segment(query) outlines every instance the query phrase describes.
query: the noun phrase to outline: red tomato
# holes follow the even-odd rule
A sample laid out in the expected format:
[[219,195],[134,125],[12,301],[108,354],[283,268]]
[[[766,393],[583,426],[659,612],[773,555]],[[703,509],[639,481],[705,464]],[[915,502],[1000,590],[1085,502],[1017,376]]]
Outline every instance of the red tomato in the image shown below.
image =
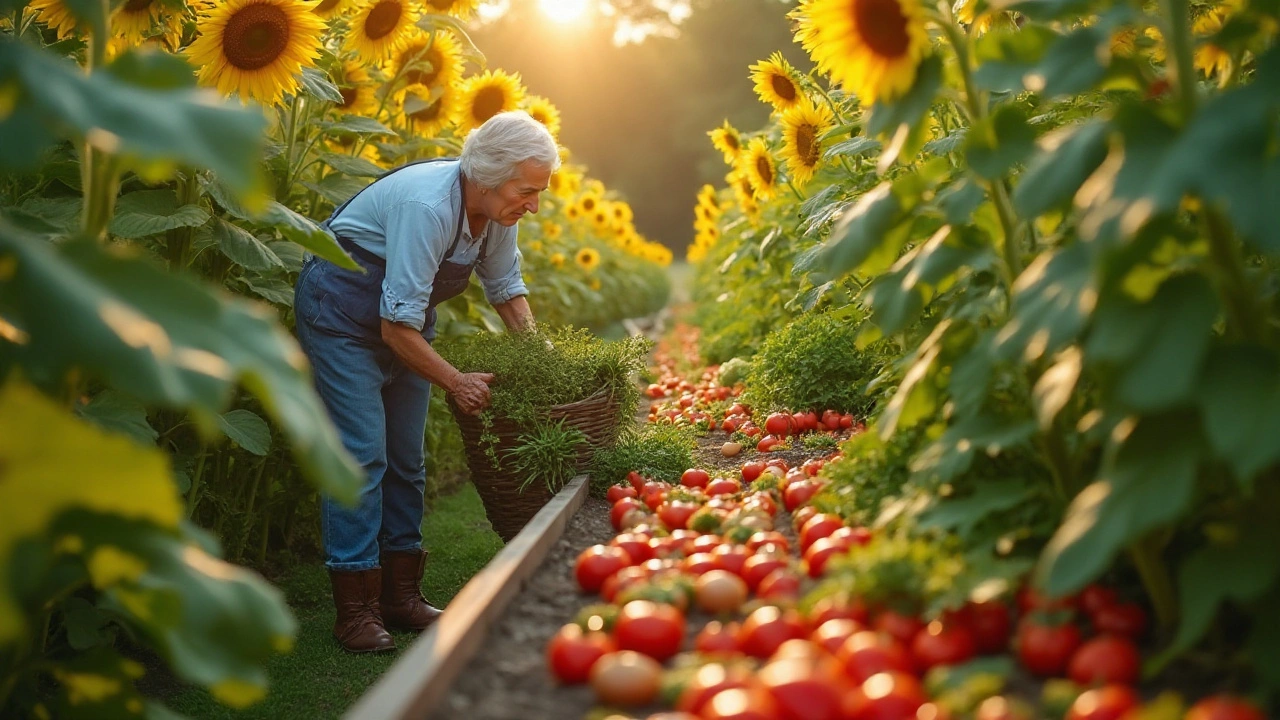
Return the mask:
[[807,548],[804,554],[804,559],[809,577],[816,579],[823,577],[829,560],[833,557],[847,552],[848,546],[830,537],[825,537],[819,539]]
[[818,512],[814,506],[805,506],[793,511],[792,516],[793,526],[798,533],[801,527]]
[[913,665],[909,654],[901,643],[889,636],[878,632],[864,631],[853,634],[837,652],[837,659],[841,662],[846,674],[856,682],[860,683],[877,674],[889,671],[907,673],[913,672]]
[[785,505],[788,511],[794,511],[802,505],[806,504],[818,491],[821,486],[816,482],[812,480],[805,480],[790,484],[787,488],[784,495]]
[[1007,605],[997,600],[967,604],[967,622],[973,633],[978,654],[992,654],[1002,652],[1007,649],[1010,637],[1012,624],[1010,611]]
[[695,651],[702,653],[719,653],[730,654],[738,651],[737,636],[741,626],[737,622],[724,624],[719,621],[711,621],[699,632],[694,641]]
[[768,574],[758,585],[757,594],[759,598],[772,601],[787,599],[797,599],[800,594],[801,580],[798,574],[786,567],[781,567]]
[[832,665],[830,658],[791,656],[773,660],[763,667],[757,675],[759,683],[775,700],[779,709],[779,717],[783,720],[841,720],[841,698],[844,693],[847,682]]
[[1091,615],[1093,626],[1097,632],[1121,635],[1134,639],[1140,639],[1145,632],[1147,625],[1147,617],[1143,608],[1135,603],[1120,603],[1103,607]]
[[732,495],[741,492],[742,486],[738,481],[730,478],[715,478],[709,482],[706,488],[707,494],[712,496],[725,495]]
[[684,471],[681,477],[680,484],[686,487],[694,487],[705,488],[711,479],[709,475],[706,471],[691,468]]
[[613,603],[619,593],[630,587],[651,577],[653,573],[648,568],[640,566],[632,566],[621,569],[605,580],[600,589],[600,595],[607,602]]
[[670,530],[686,529],[690,518],[699,508],[699,504],[680,500],[670,502],[664,502],[658,506],[657,511],[660,521]]
[[806,522],[800,532],[800,547],[802,552],[819,539],[827,537],[844,526],[843,520],[839,515],[818,513]]
[[620,612],[614,628],[614,638],[620,649],[637,651],[662,662],[679,652],[685,632],[685,620],[680,611],[668,605],[642,600],[633,600],[625,605]]
[[854,418],[852,414],[846,413],[841,416],[840,421],[840,429],[851,429],[854,424]]
[[785,413],[775,412],[768,416],[765,423],[765,429],[769,434],[781,437],[785,437],[791,433],[793,429],[793,420],[791,416]]
[[1214,695],[1201,700],[1191,707],[1184,716],[1184,720],[1265,720],[1265,716],[1262,711],[1248,701],[1227,695]]
[[741,575],[746,562],[752,555],[745,546],[732,544],[724,544],[715,549],[712,553],[716,558],[720,568]]
[[919,681],[912,675],[900,672],[884,672],[869,677],[856,689],[845,696],[842,704],[844,720],[917,720],[917,712],[928,700]]
[[632,563],[631,557],[626,550],[619,547],[600,545],[595,545],[584,550],[577,559],[575,566],[575,576],[581,588],[587,592],[598,592],[607,578]]
[[646,506],[634,497],[628,497],[615,502],[612,507],[610,513],[610,520],[615,530],[620,529],[623,517],[631,510],[643,510]]
[[852,619],[863,625],[867,625],[869,621],[869,614],[865,606],[857,600],[851,600],[835,595],[831,595],[818,600],[812,607],[810,611],[810,619],[812,626],[816,627],[832,619]]
[[844,618],[836,618],[825,621],[810,634],[810,640],[834,656],[853,634],[866,630],[865,626],[855,620]]
[[709,663],[699,668],[688,681],[676,702],[676,707],[679,711],[696,714],[700,713],[712,697],[723,690],[738,688],[747,688],[752,686],[750,673],[740,666],[728,666],[718,663]]
[[757,442],[756,450],[760,452],[770,452],[779,446],[785,444],[785,440],[771,434],[765,436]]
[[1069,623],[1055,626],[1041,623],[1034,615],[1023,619],[1019,624],[1016,644],[1018,655],[1024,666],[1037,675],[1046,676],[1061,676],[1065,670],[1071,656],[1080,645],[1081,636],[1077,626]]
[[645,483],[649,481],[637,472],[633,471],[629,471],[627,477],[628,481],[638,494],[642,489]]
[[652,550],[654,558],[667,558],[683,554],[683,540],[669,536],[659,536],[650,539],[649,544]]
[[864,546],[870,543],[873,537],[872,532],[868,529],[864,527],[853,527],[845,526],[835,530],[829,537],[840,541],[848,547],[859,546]]
[[691,548],[694,553],[709,553],[722,544],[724,539],[717,535],[711,534],[699,535],[692,542]]
[[612,504],[624,498],[629,497],[634,498],[638,494],[635,488],[629,486],[615,485],[609,487],[606,493],[607,500]]
[[700,576],[711,570],[718,569],[719,567],[716,557],[707,551],[702,553],[696,553],[687,557],[682,563],[682,570],[686,573],[691,575]]
[[781,471],[783,476],[790,468],[789,464],[785,458],[776,457],[765,461],[766,468],[774,467]]
[[780,720],[778,708],[772,697],[764,690],[758,687],[730,688],[717,693],[709,699],[699,716],[704,720]]
[[791,421],[792,433],[799,434],[813,429],[809,426],[806,413],[797,412],[791,415]]
[[757,552],[746,559],[740,574],[754,592],[762,582],[772,571],[788,566],[787,558],[776,555]]
[[1118,636],[1104,635],[1087,641],[1077,649],[1069,661],[1068,670],[1068,677],[1079,685],[1086,686],[1097,684],[1117,684],[1132,685],[1136,683],[1140,674],[1141,659],[1138,650],[1130,639]]
[[727,412],[730,415],[744,415],[749,413],[751,411],[746,406],[740,403],[736,403],[731,406]]
[[1070,595],[1054,598],[1044,595],[1029,585],[1025,585],[1017,594],[1017,603],[1021,612],[1026,613],[1035,610],[1050,612],[1058,610],[1074,610],[1078,608],[1080,601],[1078,595]]
[[604,632],[584,632],[582,628],[573,622],[562,627],[552,638],[547,647],[546,654],[548,664],[555,677],[560,681],[567,684],[583,683],[587,681],[591,669],[602,656],[617,649],[612,639]]
[[777,509],[776,503],[768,492],[756,492],[746,497],[743,503],[744,508],[753,505],[757,505],[767,513],[771,517],[776,515]]
[[773,606],[764,606],[753,611],[744,622],[738,638],[740,650],[750,656],[763,659],[771,656],[785,640],[805,638],[806,633],[799,616],[792,611],[785,611]]
[[924,624],[919,618],[888,610],[881,612],[875,619],[872,625],[875,630],[888,634],[905,646],[909,646],[919,631],[924,628]]
[[762,461],[756,460],[752,460],[743,464],[741,471],[742,480],[749,483],[757,479],[764,472],[765,465]]
[[917,668],[922,674],[937,666],[945,666],[961,664],[973,658],[976,653],[975,643],[972,632],[964,625],[957,623],[945,624],[939,621],[934,621],[916,634],[911,645],[911,651]]
[[1103,608],[1117,603],[1118,599],[1116,590],[1097,584],[1092,584],[1081,590],[1079,601],[1081,609],[1087,614],[1091,616]]
[[754,552],[766,544],[773,544],[781,548],[785,551],[789,551],[790,547],[787,538],[779,532],[775,531],[760,531],[751,536],[748,540],[746,546],[748,550]]
[[734,416],[727,416],[722,422],[720,427],[725,432],[730,434],[736,431],[739,427],[740,419]]
[[1131,710],[1140,704],[1140,698],[1133,689],[1122,685],[1108,685],[1097,689],[1086,691],[1077,698],[1067,713],[1065,720],[1118,720]]
[[801,467],[802,472],[807,476],[812,477],[816,476],[826,464],[823,460],[816,459],[805,460]]

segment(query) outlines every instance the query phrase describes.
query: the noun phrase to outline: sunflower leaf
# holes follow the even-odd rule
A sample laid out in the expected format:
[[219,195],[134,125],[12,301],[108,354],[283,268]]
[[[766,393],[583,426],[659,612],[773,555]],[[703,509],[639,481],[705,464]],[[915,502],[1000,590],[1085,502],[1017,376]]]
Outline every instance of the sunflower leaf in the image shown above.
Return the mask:
[[418,20],[417,27],[432,33],[446,31],[451,33],[464,44],[463,59],[474,62],[482,67],[487,66],[487,60],[483,53],[473,41],[462,22],[448,15],[436,14],[425,14]]
[[333,153],[320,153],[321,161],[338,171],[347,175],[361,177],[377,177],[383,174],[385,170],[365,158]]
[[132,192],[121,197],[117,203],[116,214],[110,224],[110,232],[119,238],[134,239],[158,234],[165,231],[182,227],[198,227],[208,221],[209,213],[204,208],[194,205],[178,206],[176,197],[171,189]]
[[915,81],[905,95],[890,104],[879,100],[871,108],[867,128],[868,134],[875,136],[897,134],[899,126],[906,125],[913,127],[918,124],[928,111],[942,83],[942,61],[937,55],[931,55],[922,62],[917,70]]
[[303,89],[312,96],[320,100],[340,104],[344,101],[340,91],[325,74],[314,68],[306,67],[301,71],[300,83]]
[[316,127],[325,132],[333,131],[366,135],[391,135],[395,132],[373,118],[352,115],[345,115],[338,121],[323,121],[316,123]]

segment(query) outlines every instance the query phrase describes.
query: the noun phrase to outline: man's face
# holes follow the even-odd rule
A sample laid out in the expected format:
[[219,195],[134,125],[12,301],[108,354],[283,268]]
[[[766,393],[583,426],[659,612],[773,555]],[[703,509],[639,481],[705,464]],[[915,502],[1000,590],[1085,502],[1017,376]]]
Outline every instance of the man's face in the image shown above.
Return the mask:
[[540,193],[547,189],[551,173],[550,168],[534,161],[525,161],[518,166],[517,174],[510,180],[486,195],[488,199],[485,206],[486,213],[491,220],[508,227],[516,224],[525,213],[535,213],[539,210]]

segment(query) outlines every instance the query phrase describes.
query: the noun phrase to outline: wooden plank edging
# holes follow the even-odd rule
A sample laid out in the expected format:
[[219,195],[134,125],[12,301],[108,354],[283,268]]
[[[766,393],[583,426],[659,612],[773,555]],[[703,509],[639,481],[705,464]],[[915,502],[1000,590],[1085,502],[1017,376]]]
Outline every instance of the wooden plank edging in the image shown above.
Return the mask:
[[420,720],[431,712],[478,649],[489,628],[520,590],[525,580],[540,564],[552,547],[562,536],[569,520],[584,503],[588,490],[587,476],[578,476],[563,488],[453,599],[435,624],[416,639],[391,667],[343,716],[351,720]]

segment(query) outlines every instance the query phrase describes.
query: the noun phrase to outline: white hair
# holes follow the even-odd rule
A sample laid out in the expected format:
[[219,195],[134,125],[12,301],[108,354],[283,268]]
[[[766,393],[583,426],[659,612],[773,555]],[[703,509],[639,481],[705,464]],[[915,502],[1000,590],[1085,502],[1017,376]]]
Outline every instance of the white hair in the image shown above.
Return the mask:
[[481,187],[495,189],[515,177],[522,162],[531,161],[555,171],[560,165],[560,156],[555,140],[545,126],[522,110],[497,113],[466,137],[460,157],[461,170],[467,178]]

